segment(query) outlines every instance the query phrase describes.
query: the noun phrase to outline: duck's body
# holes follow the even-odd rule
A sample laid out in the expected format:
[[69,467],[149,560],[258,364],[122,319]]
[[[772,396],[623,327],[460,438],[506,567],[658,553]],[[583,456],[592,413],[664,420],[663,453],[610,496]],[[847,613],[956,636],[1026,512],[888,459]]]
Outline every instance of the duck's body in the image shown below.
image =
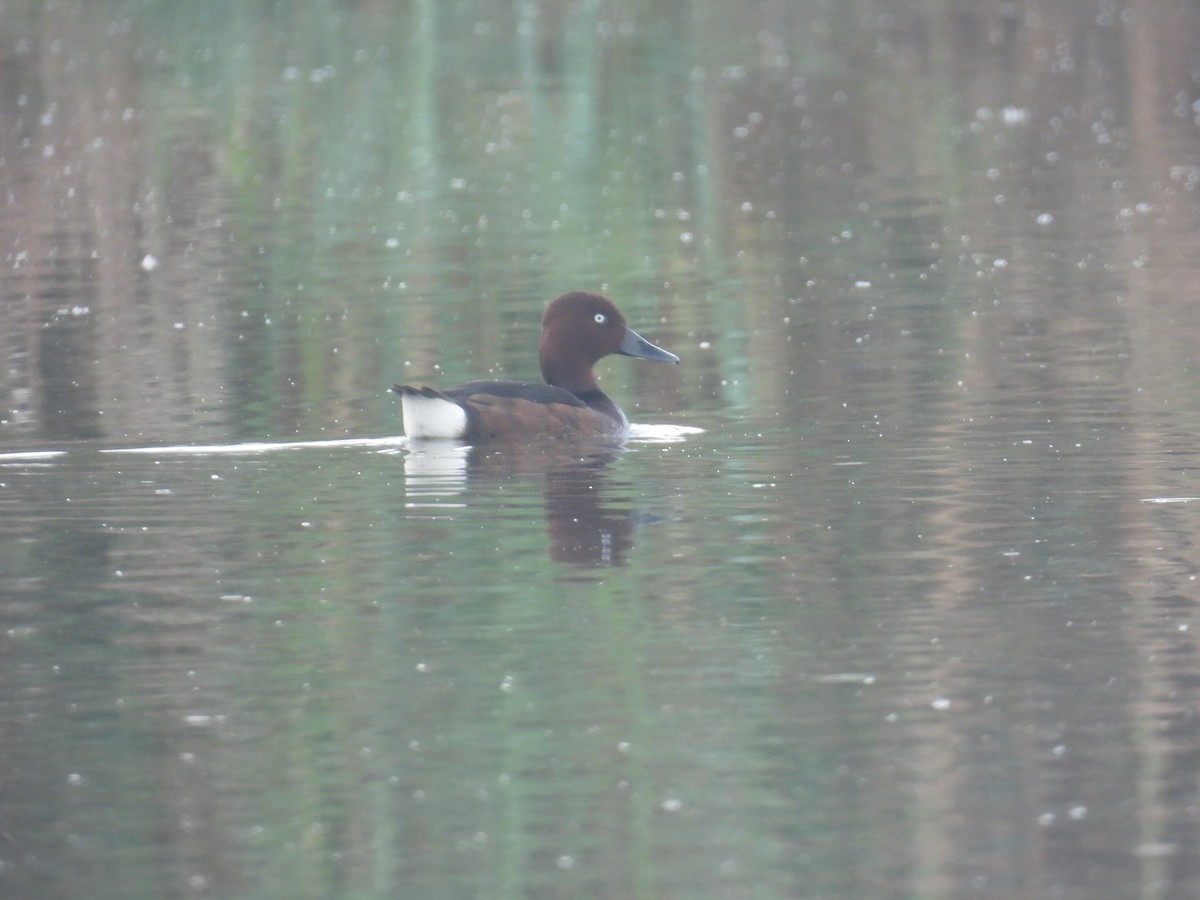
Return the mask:
[[550,385],[515,381],[475,381],[441,391],[430,388],[398,385],[393,388],[401,397],[405,432],[408,437],[419,439],[453,439],[471,442],[552,438],[572,438],[606,441],[624,439],[629,425],[623,413],[606,395],[600,394],[601,405],[590,405],[571,392]]
[[628,421],[620,408],[600,389],[593,372],[594,363],[612,353],[678,363],[678,357],[646,341],[629,328],[613,303],[598,294],[575,292],[561,295],[546,309],[539,351],[541,370],[547,384],[511,381],[474,381],[441,391],[426,387],[396,385],[392,389],[400,395],[406,436],[416,439],[449,439],[473,442],[554,438],[619,442],[628,434]]

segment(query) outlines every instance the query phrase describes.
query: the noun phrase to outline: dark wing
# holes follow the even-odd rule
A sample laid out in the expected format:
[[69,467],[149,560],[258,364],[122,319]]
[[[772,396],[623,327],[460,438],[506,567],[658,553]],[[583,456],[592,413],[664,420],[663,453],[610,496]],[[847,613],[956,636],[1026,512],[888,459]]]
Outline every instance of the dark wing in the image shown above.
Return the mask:
[[584,407],[586,404],[572,393],[562,388],[540,383],[494,380],[480,380],[466,383],[450,388],[442,392],[446,396],[459,402],[476,397],[490,397],[494,398],[520,400],[538,404],[559,404],[570,406]]
[[416,395],[432,398],[440,398],[462,403],[472,398],[489,398],[521,400],[537,404],[557,404],[576,407],[586,407],[586,403],[576,395],[564,389],[545,384],[494,380],[480,380],[462,384],[445,390],[440,390],[426,386],[393,385],[391,390],[398,395]]

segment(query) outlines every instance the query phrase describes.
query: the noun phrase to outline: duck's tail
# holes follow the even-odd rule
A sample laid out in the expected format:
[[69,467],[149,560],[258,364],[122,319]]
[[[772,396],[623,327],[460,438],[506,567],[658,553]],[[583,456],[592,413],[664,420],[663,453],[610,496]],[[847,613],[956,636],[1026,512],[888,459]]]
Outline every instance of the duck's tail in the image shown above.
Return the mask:
[[394,385],[391,390],[400,396],[405,434],[410,438],[425,439],[459,440],[465,436],[468,424],[467,413],[464,407],[446,395],[432,388],[422,386]]

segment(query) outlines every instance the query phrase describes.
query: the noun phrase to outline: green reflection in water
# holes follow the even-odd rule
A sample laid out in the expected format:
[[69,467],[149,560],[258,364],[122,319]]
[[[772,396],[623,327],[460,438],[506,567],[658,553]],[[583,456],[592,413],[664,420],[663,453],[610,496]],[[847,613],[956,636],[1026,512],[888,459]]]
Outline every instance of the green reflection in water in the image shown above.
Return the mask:
[[[1192,882],[1195,780],[1190,625],[1193,529],[1186,504],[1143,510],[1140,499],[1188,495],[1195,413],[1194,16],[1182,4],[1142,4],[1135,29],[1093,3],[929,5],[853,17],[823,4],[491,3],[6,4],[3,102],[5,430],[24,441],[73,441],[64,464],[4,470],[4,805],[0,873],[26,895],[395,895],[397,885],[473,894],[950,896],[965,890],[1089,897]],[[685,356],[677,374],[607,367],[604,381],[635,416],[701,419],[710,435],[669,454],[631,454],[593,478],[609,535],[630,524],[622,566],[578,565],[558,557],[596,535],[556,533],[545,472],[472,472],[453,511],[414,513],[397,459],[335,451],[159,465],[88,455],[100,438],[136,443],[384,433],[397,427],[386,385],[404,375],[445,383],[492,373],[532,378],[540,304],[573,286],[607,289],[643,331]]]

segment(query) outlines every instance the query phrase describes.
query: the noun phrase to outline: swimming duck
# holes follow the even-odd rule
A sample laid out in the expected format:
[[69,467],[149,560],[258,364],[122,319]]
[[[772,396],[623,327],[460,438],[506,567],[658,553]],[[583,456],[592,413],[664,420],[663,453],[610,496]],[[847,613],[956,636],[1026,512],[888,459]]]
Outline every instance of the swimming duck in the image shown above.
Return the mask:
[[620,441],[628,435],[628,420],[618,406],[599,388],[592,366],[610,353],[679,364],[679,357],[650,343],[628,327],[617,307],[603,295],[572,291],[553,300],[544,313],[539,351],[540,367],[546,384],[500,380],[473,381],[444,390],[395,384],[391,390],[400,395],[405,433],[409,438],[460,440],[470,442],[543,438]]

